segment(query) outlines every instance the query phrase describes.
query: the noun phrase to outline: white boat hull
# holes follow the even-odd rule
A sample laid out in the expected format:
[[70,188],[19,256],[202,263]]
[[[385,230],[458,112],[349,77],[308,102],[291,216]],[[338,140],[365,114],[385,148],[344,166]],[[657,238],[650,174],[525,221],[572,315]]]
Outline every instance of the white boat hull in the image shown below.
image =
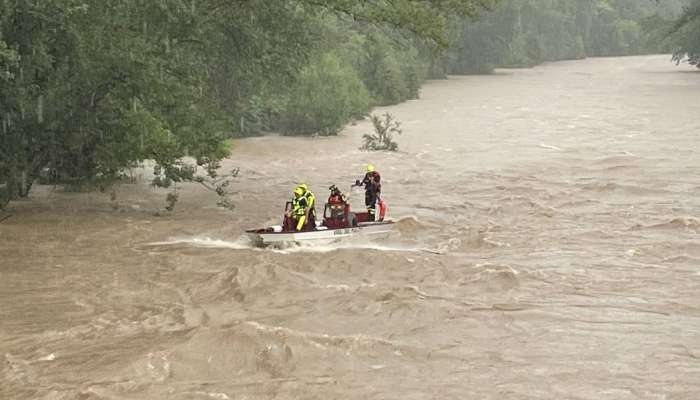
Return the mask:
[[265,246],[278,244],[319,242],[324,243],[334,242],[346,238],[353,237],[370,236],[375,237],[388,235],[393,229],[394,222],[390,221],[372,222],[360,223],[357,227],[334,229],[322,229],[323,227],[313,231],[295,232],[275,232],[270,229],[254,231],[249,231],[248,234],[252,241],[259,246]]

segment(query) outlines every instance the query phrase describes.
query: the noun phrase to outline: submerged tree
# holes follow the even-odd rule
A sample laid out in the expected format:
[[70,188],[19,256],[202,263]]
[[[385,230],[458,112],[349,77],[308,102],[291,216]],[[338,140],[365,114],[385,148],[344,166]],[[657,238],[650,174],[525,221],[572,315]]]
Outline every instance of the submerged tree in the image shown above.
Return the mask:
[[48,0],[40,2],[18,1],[13,3],[3,2],[5,8],[0,15],[0,37],[13,52],[0,58],[0,70],[4,71],[0,93],[0,107],[3,111],[0,141],[0,181],[6,182],[8,198],[27,197],[33,183],[43,169],[49,168],[60,182],[91,181],[106,182],[119,176],[121,171],[145,159],[153,159],[169,171],[181,157],[190,156],[199,160],[216,160],[226,155],[224,116],[206,92],[206,67],[201,48],[191,42],[198,34],[193,11],[178,6],[132,0],[106,3],[96,0],[83,2],[79,7],[69,0]]
[[377,151],[397,151],[398,145],[394,140],[394,135],[400,135],[402,132],[400,128],[400,123],[394,119],[394,117],[388,113],[383,114],[383,118],[374,114],[371,117],[371,121],[375,132],[363,135],[364,142],[361,148],[362,150]]

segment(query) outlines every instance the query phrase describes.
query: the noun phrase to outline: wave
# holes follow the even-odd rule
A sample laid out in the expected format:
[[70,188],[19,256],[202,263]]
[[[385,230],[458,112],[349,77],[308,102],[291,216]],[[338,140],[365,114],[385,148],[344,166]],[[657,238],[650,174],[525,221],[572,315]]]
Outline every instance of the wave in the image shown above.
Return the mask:
[[600,200],[594,199],[572,199],[569,193],[566,194],[570,196],[561,203],[556,205],[554,208],[558,209],[573,208],[596,207],[600,205]]
[[530,208],[530,212],[535,212],[540,213],[549,217],[553,216],[554,214],[558,212],[555,208],[541,203],[535,200],[531,197],[526,195],[520,195],[514,194],[507,197],[500,198],[496,203],[498,205],[495,207],[500,207],[502,210],[501,204],[508,204],[512,207],[513,206],[518,206]]
[[593,161],[594,164],[606,166],[613,166],[624,165],[628,164],[632,161],[640,160],[640,158],[630,153],[626,152],[626,153],[605,157],[594,160]]
[[700,229],[700,219],[693,217],[677,217],[665,223],[654,225],[651,227],[668,228],[681,228]]
[[193,330],[185,342],[141,357],[124,370],[118,371],[115,375],[127,378],[129,382],[153,382],[160,383],[172,379],[175,370],[180,382],[217,381],[227,381],[233,379],[239,382],[290,376],[296,369],[302,369],[307,373],[322,374],[330,368],[352,369],[359,359],[368,359],[367,353],[385,360],[398,360],[404,345],[388,339],[361,334],[338,335],[299,330],[247,319],[215,327],[201,327]]
[[646,226],[642,225],[637,225],[633,228],[634,230],[645,229],[672,230],[700,231],[700,219],[694,217],[686,216],[676,217],[669,220],[668,221]]
[[538,146],[538,147],[551,150],[560,151],[565,151],[561,148],[553,145],[549,145],[542,143],[541,142]]
[[630,170],[639,170],[640,168],[639,166],[630,164],[622,164],[618,165],[608,166],[601,169],[601,171],[604,171],[609,173],[614,172],[620,171],[622,172],[629,173]]
[[674,264],[689,265],[696,265],[700,264],[700,258],[694,257],[688,255],[682,254],[684,255],[679,255],[667,257],[660,262],[665,263]]
[[651,188],[642,186],[626,184],[622,184],[614,182],[591,182],[593,183],[578,184],[576,186],[583,190],[601,193],[610,192],[620,192],[628,194],[640,195],[656,193],[666,193],[666,190],[658,188]]
[[327,244],[305,243],[297,243],[289,244],[283,247],[272,247],[265,249],[278,254],[311,253],[327,253],[348,250],[366,250],[384,252],[398,252],[419,253],[423,252],[430,253],[438,253],[438,251],[425,248],[410,247],[386,245],[379,244],[366,241],[360,242],[347,239],[337,243]]
[[402,237],[413,237],[420,233],[425,231],[431,227],[426,224],[421,222],[417,217],[413,216],[408,216],[406,217],[402,217],[395,221],[395,227]]
[[241,250],[254,248],[252,244],[248,238],[243,236],[234,241],[229,241],[201,236],[194,236],[196,237],[173,238],[169,240],[163,241],[146,243],[145,246],[150,246],[155,247],[160,246],[189,245],[193,247],[208,248],[220,248]]
[[510,246],[510,244],[506,242],[501,242],[492,238],[490,228],[476,228],[468,227],[466,228],[460,228],[457,233],[438,246],[437,250],[442,253],[457,251],[466,251],[478,249],[490,249]]
[[484,285],[488,291],[503,290],[509,290],[520,286],[521,276],[520,272],[511,266],[504,264],[477,264],[469,270],[465,277],[460,280],[460,286],[469,286],[472,288],[484,289]]
[[188,286],[188,291],[193,299],[198,303],[203,302],[219,302],[233,300],[240,302],[244,301],[245,295],[239,281],[239,268],[233,267],[220,272],[208,278],[201,283]]
[[367,250],[385,252],[429,253],[436,254],[441,253],[437,250],[426,248],[397,245],[393,245],[381,244],[369,239],[360,237],[356,238],[349,238],[333,243],[321,242],[317,243],[311,242],[281,244],[264,248],[255,247],[247,237],[242,237],[234,241],[229,241],[200,236],[187,238],[175,238],[164,241],[146,243],[145,246],[153,247],[185,245],[198,248],[224,249],[264,251],[285,255],[299,253],[329,253],[338,251],[353,250]]

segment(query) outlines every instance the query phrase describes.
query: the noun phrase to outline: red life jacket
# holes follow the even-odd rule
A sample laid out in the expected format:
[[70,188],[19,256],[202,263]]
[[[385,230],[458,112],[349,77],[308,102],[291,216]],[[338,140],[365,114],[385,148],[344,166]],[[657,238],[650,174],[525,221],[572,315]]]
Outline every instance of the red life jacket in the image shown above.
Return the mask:
[[342,204],[343,202],[342,197],[339,195],[331,195],[328,200],[328,203],[331,204]]

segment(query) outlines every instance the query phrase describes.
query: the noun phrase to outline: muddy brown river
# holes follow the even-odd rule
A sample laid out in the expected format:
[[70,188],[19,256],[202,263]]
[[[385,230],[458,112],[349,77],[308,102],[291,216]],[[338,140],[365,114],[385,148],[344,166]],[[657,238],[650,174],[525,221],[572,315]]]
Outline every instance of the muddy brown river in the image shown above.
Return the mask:
[[[389,111],[403,124],[397,153],[368,153],[357,150],[370,123],[362,121],[332,139],[263,137],[239,141],[225,167],[240,167],[234,213],[216,208],[214,195],[194,185],[183,187],[180,204],[171,216],[153,216],[165,195],[143,183],[119,186],[115,204],[104,194],[65,193],[54,187],[37,187],[31,200],[14,203],[11,216],[0,223],[0,399],[84,400],[111,399],[611,399],[699,399],[700,387],[700,73],[687,66],[674,66],[667,55],[560,62],[525,70],[504,70],[490,76],[457,77],[424,85],[422,99],[375,111]],[[390,217],[397,222],[396,233],[386,239],[266,250],[252,248],[241,233],[247,228],[279,223],[281,212],[296,183],[303,180],[323,199],[332,182],[347,190],[369,161],[381,172]],[[352,192],[353,204],[362,207],[362,193]]]

